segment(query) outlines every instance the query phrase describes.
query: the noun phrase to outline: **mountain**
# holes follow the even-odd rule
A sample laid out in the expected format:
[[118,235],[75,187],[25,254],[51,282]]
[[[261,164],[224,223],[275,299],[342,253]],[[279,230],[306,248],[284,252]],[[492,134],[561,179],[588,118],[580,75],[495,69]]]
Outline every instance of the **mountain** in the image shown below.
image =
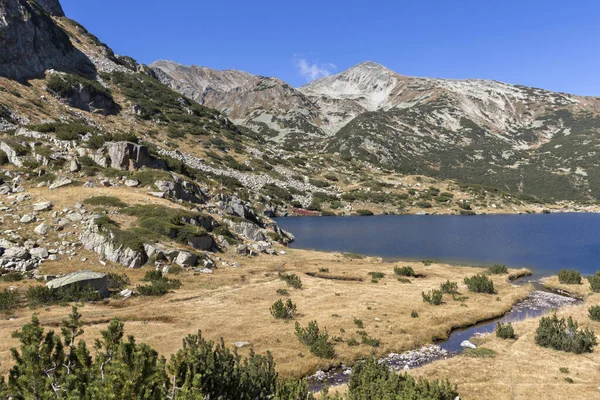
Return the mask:
[[203,67],[192,66],[188,67],[169,61],[158,61],[150,65],[161,82],[203,105],[223,111],[233,122],[250,128],[276,141],[288,140],[292,138],[303,141],[307,137],[313,138],[324,137],[325,133],[320,127],[323,123],[320,117],[319,109],[302,93],[277,78],[268,78],[234,70],[218,71]]
[[[176,74],[164,66],[172,63],[160,62],[153,68],[162,70],[167,76],[160,78],[177,91],[185,84],[186,93],[225,113],[242,125],[254,127],[264,121],[271,122],[266,130],[257,129],[293,149],[299,143],[308,148],[326,149],[328,153],[339,153],[348,158],[356,158],[407,173],[426,175],[500,187],[510,191],[557,199],[600,198],[600,166],[596,161],[594,148],[600,145],[600,100],[495,81],[475,79],[461,80],[406,77],[374,62],[364,62],[338,74],[319,79],[295,90],[276,78],[265,78],[244,74],[244,79],[226,87],[219,84],[230,71],[211,71],[206,68],[178,66]],[[272,122],[278,112],[288,116],[292,113],[311,117],[293,125],[293,130]],[[273,82],[269,92],[256,91],[256,80]],[[202,79],[191,83],[192,71],[202,71]],[[286,87],[290,96],[273,96],[272,92],[280,93]]]

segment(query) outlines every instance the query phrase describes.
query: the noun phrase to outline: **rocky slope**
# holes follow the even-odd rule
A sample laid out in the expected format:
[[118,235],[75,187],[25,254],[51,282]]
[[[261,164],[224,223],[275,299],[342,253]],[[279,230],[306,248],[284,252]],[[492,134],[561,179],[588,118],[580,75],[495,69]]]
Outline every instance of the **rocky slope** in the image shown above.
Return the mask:
[[[600,100],[493,81],[419,78],[402,76],[376,63],[365,62],[336,75],[322,78],[296,90],[289,87],[290,96],[279,96],[275,102],[271,93],[254,89],[248,82],[267,79],[232,71],[219,72],[197,67],[185,67],[162,61],[153,66],[162,80],[174,88],[228,114],[241,124],[255,127],[258,121],[270,121],[269,130],[258,130],[293,148],[298,144],[298,132],[305,131],[305,146],[364,160],[406,173],[422,174],[500,187],[513,192],[557,199],[581,199],[600,196],[600,166],[594,158],[600,131]],[[274,123],[276,110],[289,114],[289,110],[312,117],[294,125],[294,134]],[[239,73],[243,80],[230,81],[228,86],[219,85],[223,77]],[[286,85],[279,81],[271,87],[280,89]],[[213,84],[219,100],[211,96]],[[197,74],[191,71],[202,71],[201,77],[194,81]],[[267,112],[264,104],[274,104]],[[586,153],[583,148],[592,145]]]

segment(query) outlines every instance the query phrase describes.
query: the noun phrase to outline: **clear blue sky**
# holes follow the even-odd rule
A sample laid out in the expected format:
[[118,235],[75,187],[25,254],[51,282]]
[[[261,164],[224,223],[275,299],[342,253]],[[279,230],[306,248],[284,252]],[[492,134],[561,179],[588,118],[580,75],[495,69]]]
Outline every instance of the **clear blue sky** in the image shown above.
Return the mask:
[[237,69],[261,75],[278,77],[295,86],[301,86],[313,77],[342,70],[365,60],[378,62],[403,75],[454,78],[486,78],[578,94],[600,96],[600,1],[512,0],[435,0],[407,1],[307,0],[301,1],[249,0],[107,0],[99,1],[61,0],[66,14],[81,23],[120,54],[129,55],[146,64],[159,59],[170,59],[185,64],[202,65],[217,69]]

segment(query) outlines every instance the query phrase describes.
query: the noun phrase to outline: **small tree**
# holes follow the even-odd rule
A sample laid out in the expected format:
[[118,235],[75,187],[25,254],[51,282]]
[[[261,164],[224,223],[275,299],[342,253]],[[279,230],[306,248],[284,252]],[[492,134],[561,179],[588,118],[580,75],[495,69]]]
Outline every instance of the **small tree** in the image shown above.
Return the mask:
[[452,282],[448,280],[447,281],[443,283],[440,285],[440,289],[443,293],[452,294],[458,293],[458,286],[457,282]]
[[594,321],[600,321],[600,306],[598,305],[594,305],[596,306],[591,306],[588,311],[590,319]]
[[320,331],[317,321],[311,321],[306,328],[302,328],[298,322],[296,322],[295,331],[296,329],[296,335],[301,343],[309,347],[311,353],[320,358],[330,359],[335,357],[335,351],[328,335],[327,331]]
[[564,318],[558,318],[555,313],[552,317],[542,317],[540,321],[539,326],[536,331],[535,342],[542,347],[549,347],[558,350],[579,354],[585,352],[592,352],[592,348],[597,344],[597,339],[594,331],[588,329],[582,330],[578,330],[578,325],[570,316],[566,322]]
[[587,278],[590,284],[590,287],[592,291],[596,293],[600,293],[600,271],[598,271],[593,275],[591,275]]

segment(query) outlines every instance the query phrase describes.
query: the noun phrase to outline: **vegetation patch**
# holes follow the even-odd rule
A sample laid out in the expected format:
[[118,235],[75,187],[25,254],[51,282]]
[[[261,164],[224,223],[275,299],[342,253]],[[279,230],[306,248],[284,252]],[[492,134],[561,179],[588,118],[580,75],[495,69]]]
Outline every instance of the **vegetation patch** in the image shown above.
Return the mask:
[[423,301],[433,305],[441,305],[443,301],[443,294],[441,290],[437,290],[435,289],[426,293],[422,291],[422,295]]
[[76,302],[85,302],[102,300],[100,294],[90,286],[84,287],[77,285],[70,285],[65,287],[55,288],[49,288],[45,286],[33,286],[28,289],[26,293],[26,297],[28,301],[29,306],[34,307],[61,303]]
[[19,301],[19,297],[18,292],[5,289],[0,293],[0,311],[4,311],[12,309],[17,307]]
[[486,273],[492,275],[494,275],[507,274],[508,272],[506,265],[496,264],[494,264],[494,265],[488,268],[487,267]]
[[440,290],[444,293],[450,294],[454,294],[458,293],[458,283],[447,280],[448,281],[444,282],[440,285]]
[[597,345],[597,339],[593,330],[587,329],[578,329],[578,324],[570,316],[567,321],[563,318],[559,318],[555,315],[547,317],[542,317],[536,331],[535,340],[536,344],[557,350],[579,354],[593,351],[593,347]]
[[594,305],[596,306],[591,306],[588,310],[588,314],[591,320],[600,322],[600,305]]
[[576,270],[572,269],[573,270],[561,269],[558,274],[558,278],[560,283],[563,284],[581,284],[582,282],[582,278],[580,273]]
[[118,198],[111,196],[95,196],[97,197],[92,197],[84,200],[84,205],[95,206],[111,207],[118,208],[124,208],[129,206]]
[[600,293],[600,271],[598,271],[593,275],[591,275],[587,278],[590,284],[590,289],[595,293]]
[[401,267],[396,267],[398,266],[394,267],[394,272],[397,276],[406,277],[414,277],[416,276],[415,272],[413,268],[409,266]]
[[495,358],[496,354],[494,350],[486,348],[481,347],[473,349],[469,348],[464,350],[463,354],[465,357],[474,358]]
[[495,290],[494,285],[492,280],[483,274],[479,274],[474,276],[464,278],[464,281],[470,291],[477,293],[481,293],[494,294]]
[[177,289],[181,287],[181,281],[167,278],[163,274],[161,270],[151,270],[146,273],[143,281],[150,282],[150,285],[137,285],[136,290],[141,296],[162,296],[168,293],[172,290]]
[[502,323],[498,322],[496,326],[495,332],[497,337],[501,338],[502,339],[513,339],[516,337],[515,334],[514,329],[511,323]]
[[302,288],[302,284],[301,280],[296,274],[280,273],[278,275],[279,279],[287,283],[287,285],[291,287],[296,289],[300,289]]
[[311,354],[320,358],[331,359],[335,357],[335,351],[328,334],[327,331],[320,331],[317,321],[311,321],[306,328],[302,328],[298,321],[295,326],[296,334],[297,337],[301,343],[309,347]]
[[271,306],[270,310],[271,314],[274,318],[279,319],[289,320],[294,318],[297,312],[297,308],[295,304],[289,299],[284,303],[280,298]]

